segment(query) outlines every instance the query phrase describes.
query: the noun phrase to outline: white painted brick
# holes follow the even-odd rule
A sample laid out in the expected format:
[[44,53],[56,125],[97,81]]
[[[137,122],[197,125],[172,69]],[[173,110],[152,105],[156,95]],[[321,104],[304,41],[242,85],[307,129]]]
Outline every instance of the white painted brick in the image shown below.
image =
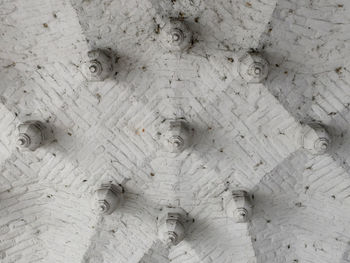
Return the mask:
[[[0,262],[96,262],[240,262],[244,263],[323,262],[348,262],[350,253],[348,232],[349,180],[347,131],[349,123],[349,75],[347,70],[349,53],[349,6],[347,2],[281,0],[227,1],[98,1],[20,1],[0,1],[0,127]],[[160,205],[182,205],[196,221],[189,228],[186,240],[170,250],[159,244],[156,234],[156,219]],[[189,52],[176,56],[161,48],[154,30],[161,16],[179,16],[180,11],[198,40]],[[57,141],[32,153],[21,153],[13,147],[12,138],[16,125],[29,117],[45,120],[53,127]],[[193,126],[196,139],[192,149],[177,156],[165,152],[156,138],[160,123],[164,118],[184,117]],[[323,121],[335,133],[335,148],[329,155],[311,157],[295,141],[301,122],[312,118]],[[89,48],[105,48],[111,47],[120,57],[117,77],[102,83],[87,83],[79,68]],[[125,184],[127,199],[125,206],[108,218],[94,217],[89,206],[89,198],[95,187],[107,179]],[[221,194],[229,187],[242,187],[250,190],[254,196],[254,216],[249,226],[235,225],[225,214],[221,206]],[[263,51],[272,66],[266,85],[245,85],[237,73],[239,52],[264,46]]]

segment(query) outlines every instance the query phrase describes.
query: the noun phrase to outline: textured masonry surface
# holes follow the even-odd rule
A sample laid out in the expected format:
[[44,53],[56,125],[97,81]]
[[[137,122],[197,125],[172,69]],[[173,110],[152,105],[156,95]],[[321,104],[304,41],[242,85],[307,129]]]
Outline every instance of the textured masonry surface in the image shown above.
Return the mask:
[[[0,0],[0,261],[6,263],[52,262],[87,263],[131,262],[156,263],[170,262],[315,263],[350,263],[350,218],[349,133],[350,77],[348,66],[350,55],[350,2],[323,0],[221,0],[217,1],[185,0],[168,1],[144,0],[104,0],[94,1],[72,0]],[[195,220],[188,229],[186,239],[170,250],[158,241],[156,226],[159,210],[163,205],[180,206]],[[18,151],[13,141],[17,124],[30,119],[38,119],[53,127],[56,141],[34,152]],[[191,125],[195,140],[192,147],[178,155],[165,152],[159,140],[158,133],[163,119],[184,117]],[[170,53],[161,47],[158,40],[157,27],[168,16],[183,19],[194,33],[193,44],[188,51],[181,54]],[[87,51],[95,48],[110,49],[118,55],[117,74],[113,79],[93,83],[86,81],[80,65],[87,59]],[[311,156],[296,143],[295,138],[302,124],[312,120],[324,122],[333,137],[333,147],[327,155]],[[125,186],[125,203],[118,211],[107,217],[96,216],[91,210],[90,198],[97,185],[112,180]],[[254,214],[249,224],[235,224],[232,219],[226,217],[222,202],[222,192],[235,187],[244,188],[252,194]],[[259,49],[270,63],[271,69],[266,84],[246,84],[237,73],[238,59],[247,49]]]

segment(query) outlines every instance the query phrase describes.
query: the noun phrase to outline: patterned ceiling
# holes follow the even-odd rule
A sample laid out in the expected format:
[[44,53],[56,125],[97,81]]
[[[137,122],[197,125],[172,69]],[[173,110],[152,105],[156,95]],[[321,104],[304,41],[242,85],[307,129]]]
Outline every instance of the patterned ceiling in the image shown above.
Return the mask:
[[[212,262],[273,263],[296,262],[341,263],[350,262],[349,223],[350,216],[349,135],[350,76],[347,66],[350,55],[350,4],[344,0],[334,2],[327,0],[224,0],[216,1],[186,0],[161,1],[149,0],[70,0],[0,0],[0,128],[0,262],[67,262],[71,263],[134,262],[152,263],[175,262]],[[160,242],[157,233],[157,218],[163,206],[183,207],[193,220],[186,232],[185,240],[170,249]],[[20,150],[15,144],[16,128],[21,122],[34,119],[44,122],[54,130],[55,140],[33,152]],[[159,134],[164,119],[183,118],[188,124],[193,134],[193,145],[179,154],[166,152],[160,142]],[[194,37],[190,48],[184,52],[170,52],[161,46],[157,27],[168,17],[184,20]],[[106,49],[117,54],[116,75],[102,82],[89,82],[82,71],[82,63],[87,60],[87,52],[93,49]],[[98,216],[92,212],[90,202],[94,190],[102,183],[111,181],[124,186],[125,203],[109,216]],[[299,145],[297,138],[303,124],[311,121],[321,121],[332,136],[332,148],[324,155],[313,156]],[[237,224],[225,214],[222,199],[224,192],[238,188],[250,192],[253,204],[253,214],[249,223]],[[238,75],[239,58],[249,50],[258,50],[270,63],[269,77],[263,84],[248,84]]]

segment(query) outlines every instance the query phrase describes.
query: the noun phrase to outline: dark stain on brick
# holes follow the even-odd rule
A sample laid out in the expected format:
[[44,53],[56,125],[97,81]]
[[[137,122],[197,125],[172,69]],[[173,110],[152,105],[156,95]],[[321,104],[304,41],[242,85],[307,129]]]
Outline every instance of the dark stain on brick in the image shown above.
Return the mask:
[[257,168],[262,165],[263,165],[263,163],[260,159],[260,162],[255,165],[254,167]]
[[335,69],[335,71],[337,74],[341,74],[342,73],[341,69],[342,71],[342,67],[339,67]]
[[182,12],[179,12],[178,17],[176,17],[180,20],[184,20],[185,16],[186,15]]
[[15,67],[16,63],[14,62],[8,65],[2,67],[6,69],[8,68]]
[[295,202],[295,206],[300,207],[302,207],[303,206],[301,202],[297,202],[296,204]]
[[98,100],[99,104],[101,101],[101,95],[98,93],[95,94],[95,95]]
[[160,26],[161,25],[157,24],[155,29],[155,33],[158,34],[160,34]]

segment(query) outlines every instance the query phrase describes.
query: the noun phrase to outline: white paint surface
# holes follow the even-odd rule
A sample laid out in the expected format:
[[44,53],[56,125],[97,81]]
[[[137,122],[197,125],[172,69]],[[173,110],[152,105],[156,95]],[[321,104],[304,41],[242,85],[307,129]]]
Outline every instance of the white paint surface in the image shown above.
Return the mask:
[[[350,75],[347,68],[350,55],[350,2],[343,0],[274,0],[228,1],[178,0],[174,1],[138,0],[70,0],[0,0],[0,261],[5,263],[52,262],[78,263],[196,262],[275,263],[294,262],[341,263],[350,262],[350,216],[349,135]],[[185,240],[169,250],[157,238],[157,218],[163,205],[182,207],[194,220],[187,231]],[[32,119],[44,121],[54,129],[56,141],[33,152],[21,152],[14,146],[13,137],[18,123]],[[169,52],[160,45],[156,26],[169,16],[182,18],[195,35],[190,50],[180,53]],[[118,55],[117,76],[102,82],[89,83],[82,73],[81,65],[87,58],[87,52],[94,48],[110,49]],[[192,125],[194,138],[190,148],[180,154],[165,152],[158,135],[163,119],[183,118]],[[332,136],[332,148],[326,155],[311,156],[298,145],[296,137],[302,127],[300,123],[312,120],[323,122]],[[111,181],[123,185],[126,191],[124,205],[109,216],[96,216],[90,209],[90,197],[99,184]],[[247,85],[237,73],[238,59],[251,48],[260,50],[270,63],[270,71],[266,83]],[[223,210],[222,195],[226,189],[243,188],[252,194],[253,214],[250,224],[236,224]]]

